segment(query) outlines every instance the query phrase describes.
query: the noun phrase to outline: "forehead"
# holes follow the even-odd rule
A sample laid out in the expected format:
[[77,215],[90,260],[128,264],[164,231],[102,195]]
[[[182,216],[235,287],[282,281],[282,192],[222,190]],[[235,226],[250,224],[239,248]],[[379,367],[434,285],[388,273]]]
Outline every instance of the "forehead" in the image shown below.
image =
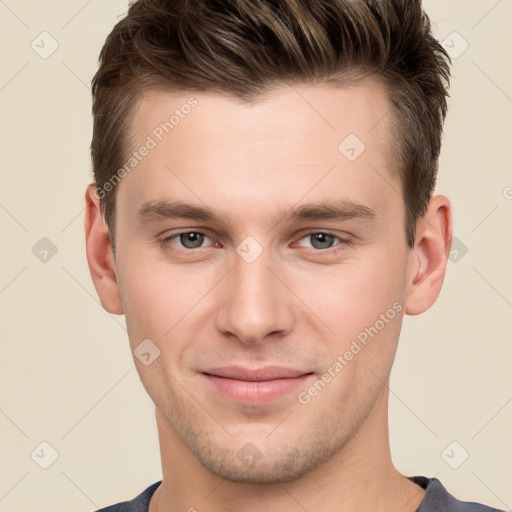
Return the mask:
[[[231,130],[229,144],[239,141],[239,137],[234,137],[234,133],[257,140],[260,135],[267,139],[274,134],[280,141],[312,137],[316,134],[328,142],[335,142],[347,132],[356,133],[362,140],[375,141],[390,134],[391,107],[386,86],[377,78],[369,78],[355,82],[337,86],[326,84],[307,84],[283,85],[250,102],[245,102],[232,96],[210,93],[171,92],[157,89],[142,92],[132,117],[131,132],[137,144],[143,142],[142,138],[152,133],[158,138],[171,134],[176,142],[192,128],[196,137],[206,136],[211,141],[217,135],[221,144],[223,134]],[[166,129],[160,125],[169,123]],[[385,144],[380,149],[388,149]]]
[[[142,96],[132,119],[133,150],[150,145],[151,149],[125,180],[129,203],[140,205],[142,201],[164,199],[179,187],[190,198],[233,209],[252,206],[256,208],[269,203],[274,193],[279,205],[296,203],[303,197],[358,199],[363,203],[373,202],[374,209],[385,207],[393,189],[399,190],[399,178],[394,158],[395,150],[391,128],[391,108],[385,87],[377,80],[367,79],[348,86],[312,85],[284,86],[253,103],[244,103],[232,97],[217,94],[157,91],[148,91]],[[400,193],[392,198],[400,203]],[[239,206],[234,198],[240,198]]]

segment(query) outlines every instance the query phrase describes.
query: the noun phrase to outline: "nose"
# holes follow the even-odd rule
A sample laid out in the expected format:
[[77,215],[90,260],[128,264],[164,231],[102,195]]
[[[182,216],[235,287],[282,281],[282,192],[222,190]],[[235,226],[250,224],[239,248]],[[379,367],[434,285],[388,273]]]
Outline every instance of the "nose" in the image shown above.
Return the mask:
[[278,276],[279,272],[272,268],[272,263],[264,251],[256,260],[251,263],[236,255],[233,269],[228,274],[223,281],[222,287],[217,290],[218,296],[216,320],[216,327],[223,335],[236,339],[241,343],[248,345],[259,344],[271,338],[275,339],[286,335],[292,330],[295,318],[293,294]]

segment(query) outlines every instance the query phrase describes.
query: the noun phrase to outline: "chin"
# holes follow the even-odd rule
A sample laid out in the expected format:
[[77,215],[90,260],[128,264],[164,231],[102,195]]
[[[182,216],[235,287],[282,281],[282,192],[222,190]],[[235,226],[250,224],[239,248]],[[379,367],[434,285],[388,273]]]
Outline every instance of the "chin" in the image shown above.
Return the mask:
[[214,449],[211,444],[209,450],[204,450],[204,447],[194,447],[192,451],[201,464],[212,473],[232,482],[243,483],[276,483],[297,480],[314,469],[332,455],[333,447],[328,445],[320,447],[312,445],[308,448],[299,444],[300,448],[295,447],[274,449],[270,455],[260,451],[253,443],[247,442],[238,450],[223,448]]

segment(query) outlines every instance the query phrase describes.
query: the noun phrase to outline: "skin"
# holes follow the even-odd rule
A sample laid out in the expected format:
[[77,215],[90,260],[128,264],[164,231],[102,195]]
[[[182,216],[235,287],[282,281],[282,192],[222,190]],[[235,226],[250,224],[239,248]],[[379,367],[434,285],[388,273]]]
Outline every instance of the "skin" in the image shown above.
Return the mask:
[[[137,107],[133,128],[139,148],[153,129],[193,95],[199,103],[117,186],[116,259],[93,187],[87,188],[85,225],[88,263],[102,306],[111,314],[125,314],[131,350],[149,337],[161,353],[148,367],[133,357],[142,383],[155,404],[164,480],[151,500],[150,512],[187,510],[230,511],[352,511],[415,511],[426,492],[397,471],[391,460],[388,430],[388,384],[404,314],[417,315],[434,304],[442,288],[452,236],[451,206],[446,196],[434,195],[425,216],[418,221],[415,248],[407,248],[404,226],[405,211],[395,164],[387,91],[376,81],[368,80],[349,87],[316,86],[281,87],[260,103],[244,106],[226,95],[149,92]],[[242,405],[216,392],[200,373],[208,368],[235,364],[255,369],[275,364],[314,373],[301,388],[267,405]],[[347,199],[374,209],[377,216],[372,220],[357,219],[274,222],[283,208]],[[307,405],[297,401],[298,391],[305,391],[347,350],[360,332],[372,325],[396,302],[402,309]],[[147,201],[171,199],[208,207],[224,217],[225,222],[164,218],[140,223],[135,213]],[[352,163],[337,148],[349,133],[357,134],[367,149]],[[186,230],[207,234],[199,248],[186,248],[178,236],[162,247],[161,239]],[[235,251],[247,236],[252,236],[264,251],[250,264]],[[236,455],[248,442],[255,446],[261,457],[250,467]],[[307,230],[336,235],[321,246]]]

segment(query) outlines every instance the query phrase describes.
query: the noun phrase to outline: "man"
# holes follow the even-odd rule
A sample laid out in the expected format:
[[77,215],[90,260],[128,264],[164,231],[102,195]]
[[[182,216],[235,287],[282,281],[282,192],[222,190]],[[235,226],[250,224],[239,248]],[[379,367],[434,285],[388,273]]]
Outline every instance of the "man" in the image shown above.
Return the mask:
[[487,506],[456,500],[436,478],[404,476],[392,465],[387,422],[389,378],[404,314],[418,315],[430,308],[440,294],[452,238],[451,205],[444,195],[433,196],[449,80],[449,58],[431,32],[419,0],[282,0],[236,0],[230,1],[138,0],[107,38],[93,82],[94,133],[91,148],[95,182],[87,189],[85,227],[89,268],[104,309],[113,314],[124,314],[137,371],[155,406],[164,477],[131,501],[101,509],[105,511],[323,511],[491,511]]

